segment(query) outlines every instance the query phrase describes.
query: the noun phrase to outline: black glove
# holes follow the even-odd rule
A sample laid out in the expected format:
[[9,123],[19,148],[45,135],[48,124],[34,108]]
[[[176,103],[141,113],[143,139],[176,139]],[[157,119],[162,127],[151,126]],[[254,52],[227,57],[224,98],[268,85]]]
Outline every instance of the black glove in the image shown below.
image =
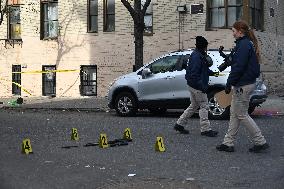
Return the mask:
[[224,46],[220,46],[218,50],[219,50],[219,54],[220,52],[221,54],[224,49]]
[[222,72],[228,67],[228,65],[227,67],[226,62],[223,63],[217,67],[221,73]]
[[225,89],[225,93],[228,94],[231,92],[231,86],[230,85],[226,85]]

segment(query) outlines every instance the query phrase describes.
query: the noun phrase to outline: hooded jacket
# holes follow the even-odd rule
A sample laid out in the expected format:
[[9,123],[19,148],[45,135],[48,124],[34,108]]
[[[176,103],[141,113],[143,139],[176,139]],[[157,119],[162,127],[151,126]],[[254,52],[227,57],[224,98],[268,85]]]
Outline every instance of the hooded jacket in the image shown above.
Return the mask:
[[227,80],[227,86],[237,86],[237,87],[255,83],[260,74],[260,66],[258,62],[257,58],[253,44],[249,39],[247,36],[243,36],[235,41],[236,45],[234,49],[235,51],[233,55],[232,60],[231,71]]
[[187,80],[187,84],[194,89],[202,91],[205,94],[208,88],[209,75],[213,75],[214,73],[213,71],[208,68],[208,63],[206,60],[206,52],[203,51],[198,49],[195,49],[190,56],[186,70],[185,80],[186,79]]

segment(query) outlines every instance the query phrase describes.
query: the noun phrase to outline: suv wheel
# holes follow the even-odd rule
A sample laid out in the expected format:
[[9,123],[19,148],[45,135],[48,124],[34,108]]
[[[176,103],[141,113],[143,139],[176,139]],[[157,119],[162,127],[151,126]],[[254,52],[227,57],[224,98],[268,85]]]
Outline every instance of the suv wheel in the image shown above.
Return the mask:
[[209,118],[212,119],[229,119],[230,113],[230,106],[225,107],[227,108],[222,108],[218,103],[215,97],[213,96],[219,91],[214,91],[208,94],[209,115]]
[[135,98],[131,93],[127,92],[121,92],[123,93],[119,93],[115,99],[115,108],[118,115],[123,116],[132,116],[136,114],[137,110],[137,102]]

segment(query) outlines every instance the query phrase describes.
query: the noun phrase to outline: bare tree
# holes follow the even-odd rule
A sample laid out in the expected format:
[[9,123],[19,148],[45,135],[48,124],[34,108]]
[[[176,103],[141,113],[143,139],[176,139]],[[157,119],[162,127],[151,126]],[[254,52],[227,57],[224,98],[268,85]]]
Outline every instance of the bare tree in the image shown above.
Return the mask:
[[4,1],[0,0],[0,26],[2,24],[4,15],[7,11],[7,0],[2,0]]
[[145,26],[144,21],[144,17],[147,9],[151,2],[151,0],[145,0],[145,2],[143,6],[142,7],[141,0],[134,0],[134,7],[131,6],[130,1],[132,0],[121,0],[121,1],[125,7],[126,7],[133,19],[134,23],[134,32],[135,42],[134,40],[135,46],[135,70],[138,69],[143,66],[143,34]]

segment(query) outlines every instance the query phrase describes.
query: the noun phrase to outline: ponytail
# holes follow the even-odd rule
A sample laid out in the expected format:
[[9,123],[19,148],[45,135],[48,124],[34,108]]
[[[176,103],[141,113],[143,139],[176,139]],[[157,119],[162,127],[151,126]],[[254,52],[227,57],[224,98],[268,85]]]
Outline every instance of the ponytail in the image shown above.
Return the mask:
[[252,29],[249,29],[247,33],[247,35],[249,38],[253,43],[255,50],[258,62],[260,63],[260,49],[258,43],[258,41]]
[[233,24],[233,28],[235,28],[235,29],[240,31],[244,34],[248,36],[248,37],[253,43],[255,50],[258,62],[260,63],[261,59],[260,58],[260,49],[258,45],[258,41],[252,29],[250,29],[248,24],[244,21],[240,20],[241,21],[237,21]]

